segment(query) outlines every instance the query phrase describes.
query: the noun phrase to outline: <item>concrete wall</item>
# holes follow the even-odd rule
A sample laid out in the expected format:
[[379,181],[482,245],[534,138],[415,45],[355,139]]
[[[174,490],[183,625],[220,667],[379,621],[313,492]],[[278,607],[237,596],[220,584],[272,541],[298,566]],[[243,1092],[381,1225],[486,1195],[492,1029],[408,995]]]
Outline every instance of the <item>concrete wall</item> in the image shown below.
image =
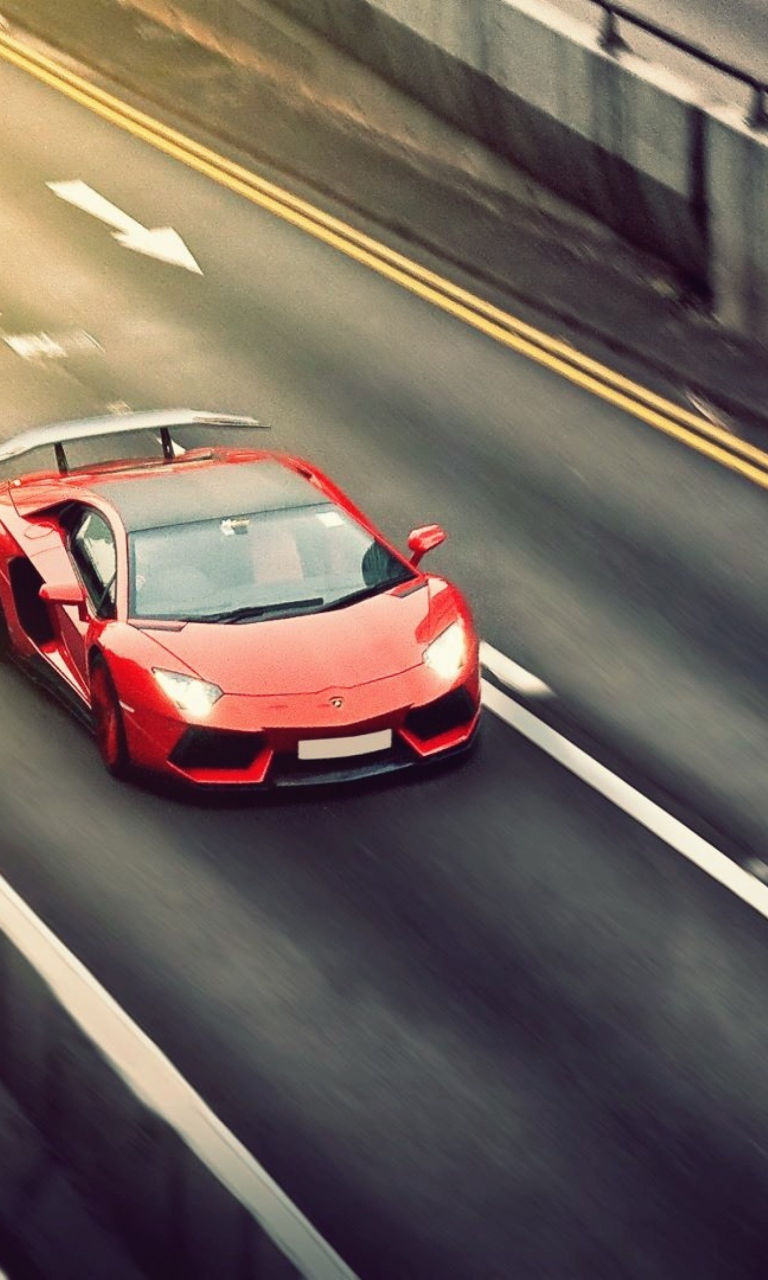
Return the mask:
[[[532,0],[332,0],[273,0],[275,5],[329,38],[382,75],[579,207],[596,216],[626,238],[673,263],[705,294],[709,286],[709,262],[703,193],[703,113],[693,88],[677,77],[628,53],[619,60],[599,49],[596,30]],[[253,0],[230,0],[228,21],[247,29],[257,5]],[[212,19],[218,0],[181,0],[181,7]]]
[[[764,343],[768,342],[768,207],[768,151],[764,136],[743,124],[742,111],[705,108],[690,84],[628,53],[615,58],[599,49],[596,30],[566,17],[538,0],[270,0],[273,6],[324,36],[385,78],[635,244],[648,248],[679,269],[727,327]],[[173,8],[255,44],[273,37],[263,19],[264,0],[173,0]]]
[[[187,1280],[276,1280],[355,1280],[354,1276],[256,1162],[212,1114],[170,1064],[4,882],[0,881],[0,1093],[9,1094],[39,1135],[44,1134],[48,1165],[65,1169],[68,1183],[102,1228],[100,1260],[90,1256],[87,1244],[73,1264],[61,1247],[55,1269],[44,1274],[88,1280],[133,1276],[132,1267],[103,1269],[109,1239],[121,1241],[141,1275],[162,1280],[181,1275]],[[19,1233],[40,1221],[25,1206],[23,1169],[13,1204]],[[47,1169],[37,1158],[32,1176],[27,1176],[29,1195],[45,1180]],[[47,1265],[38,1240],[27,1237],[24,1242],[33,1261]],[[10,1203],[4,1187],[0,1211]]]
[[713,294],[718,318],[729,328],[768,344],[768,134],[748,128],[742,113],[730,107],[710,111],[707,122],[707,152],[709,227]]

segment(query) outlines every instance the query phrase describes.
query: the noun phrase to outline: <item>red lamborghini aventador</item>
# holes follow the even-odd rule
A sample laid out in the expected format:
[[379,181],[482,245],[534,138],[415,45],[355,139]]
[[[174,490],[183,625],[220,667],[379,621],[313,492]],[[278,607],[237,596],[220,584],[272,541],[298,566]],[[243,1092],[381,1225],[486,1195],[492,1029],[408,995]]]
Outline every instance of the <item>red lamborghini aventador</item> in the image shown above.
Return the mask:
[[455,586],[418,568],[421,557],[445,538],[436,524],[412,532],[407,556],[396,550],[328,479],[304,461],[258,447],[258,421],[181,410],[122,415],[31,429],[0,445],[0,655],[15,658],[65,696],[92,723],[104,764],[117,776],[136,765],[197,784],[269,786],[346,779],[399,769],[464,751],[474,738],[480,716],[478,646],[469,607]]

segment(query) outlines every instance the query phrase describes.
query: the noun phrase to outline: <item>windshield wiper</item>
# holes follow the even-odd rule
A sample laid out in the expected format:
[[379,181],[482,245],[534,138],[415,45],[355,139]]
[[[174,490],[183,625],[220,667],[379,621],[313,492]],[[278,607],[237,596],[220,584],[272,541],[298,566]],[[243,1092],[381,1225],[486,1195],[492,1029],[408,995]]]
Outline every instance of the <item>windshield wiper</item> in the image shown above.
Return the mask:
[[334,599],[324,606],[322,611],[330,611],[378,594],[395,586],[400,585],[409,580],[409,576],[397,575],[373,585],[361,588],[341,597]]
[[323,597],[314,597],[295,601],[277,602],[261,605],[245,606],[235,609],[208,614],[189,615],[184,621],[211,623],[219,622],[224,623],[236,623],[258,618],[273,613],[289,613],[295,610],[305,610],[322,606],[324,602]]

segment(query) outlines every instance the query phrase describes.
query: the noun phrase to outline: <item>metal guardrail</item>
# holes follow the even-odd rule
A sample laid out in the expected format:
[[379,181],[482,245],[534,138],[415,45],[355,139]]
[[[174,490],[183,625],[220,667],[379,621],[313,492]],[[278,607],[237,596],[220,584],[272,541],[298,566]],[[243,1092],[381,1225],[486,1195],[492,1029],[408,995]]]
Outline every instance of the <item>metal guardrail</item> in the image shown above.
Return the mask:
[[749,86],[752,90],[750,106],[745,119],[752,128],[768,128],[768,109],[766,104],[767,82],[711,53],[707,50],[628,8],[611,0],[588,0],[603,10],[598,44],[607,52],[616,55],[630,48],[619,32],[619,19],[637,27],[691,57],[724,74]]

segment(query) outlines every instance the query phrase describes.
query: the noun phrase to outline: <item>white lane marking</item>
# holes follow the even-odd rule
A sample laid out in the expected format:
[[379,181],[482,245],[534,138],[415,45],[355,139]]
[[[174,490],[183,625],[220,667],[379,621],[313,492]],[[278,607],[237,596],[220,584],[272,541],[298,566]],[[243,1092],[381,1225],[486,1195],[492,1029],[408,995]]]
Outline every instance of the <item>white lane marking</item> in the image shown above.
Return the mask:
[[125,247],[201,275],[202,270],[177,232],[170,227],[154,228],[145,227],[80,180],[46,183],[50,190],[62,199],[113,227],[113,237]]
[[0,928],[54,992],[64,1008],[98,1048],[133,1092],[182,1136],[183,1141],[262,1226],[268,1235],[307,1280],[357,1280],[354,1274],[230,1130],[218,1118],[155,1045],[1,876],[0,881]]
[[705,399],[688,389],[685,394],[687,399],[696,412],[715,426],[722,430],[727,431],[735,435],[739,434],[736,424],[732,418],[726,416],[722,411],[717,409]]
[[760,882],[712,845],[559,733],[484,679],[481,683],[483,703],[509,725],[580,779],[758,912],[768,919],[768,886]]
[[23,359],[45,358],[50,359],[62,359],[66,357],[66,351],[61,343],[45,332],[10,335],[3,335],[3,341]]
[[504,684],[520,693],[532,696],[551,696],[553,691],[544,682],[483,640],[480,644],[480,660],[482,665],[500,679]]
[[82,329],[70,333],[52,334],[44,332],[13,334],[2,334],[2,340],[22,358],[30,360],[39,359],[63,359],[72,354],[86,354],[103,353],[103,349],[95,338]]

